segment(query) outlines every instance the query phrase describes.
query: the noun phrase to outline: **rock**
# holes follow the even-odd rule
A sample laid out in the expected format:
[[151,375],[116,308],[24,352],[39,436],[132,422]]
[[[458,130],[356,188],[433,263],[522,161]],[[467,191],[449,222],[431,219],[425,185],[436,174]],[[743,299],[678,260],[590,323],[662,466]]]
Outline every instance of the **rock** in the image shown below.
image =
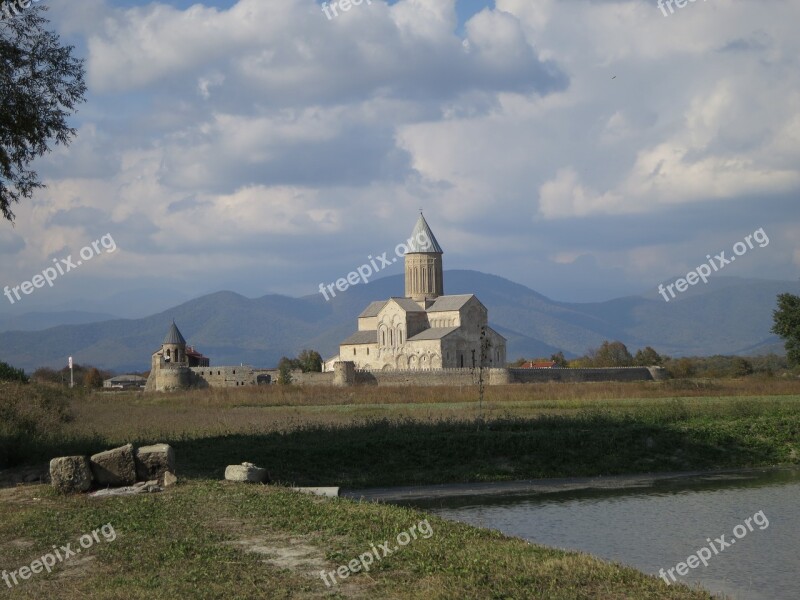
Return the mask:
[[134,449],[132,443],[121,447],[96,454],[91,457],[91,469],[97,484],[104,486],[129,486],[136,482],[136,467],[134,457]]
[[102,489],[88,495],[91,497],[98,498],[116,496],[123,496],[136,495],[150,493],[156,493],[164,490],[159,486],[157,481],[149,481],[147,482],[139,482],[132,486]]
[[161,480],[161,486],[164,488],[172,487],[176,485],[178,481],[177,476],[173,473],[167,470],[164,474]]
[[293,487],[292,490],[308,494],[326,497],[339,497],[340,493],[340,487]]
[[167,472],[176,473],[174,450],[168,444],[158,444],[150,446],[142,447],[135,452],[136,476],[138,480],[143,481],[155,480],[159,479]]
[[225,475],[225,479],[229,481],[243,482],[262,483],[266,482],[268,478],[267,470],[256,466],[254,464],[245,462],[240,465],[231,465],[226,468]]
[[50,475],[52,485],[60,492],[65,494],[72,493],[83,492],[87,491],[91,488],[93,479],[89,459],[84,456],[59,457],[50,461]]

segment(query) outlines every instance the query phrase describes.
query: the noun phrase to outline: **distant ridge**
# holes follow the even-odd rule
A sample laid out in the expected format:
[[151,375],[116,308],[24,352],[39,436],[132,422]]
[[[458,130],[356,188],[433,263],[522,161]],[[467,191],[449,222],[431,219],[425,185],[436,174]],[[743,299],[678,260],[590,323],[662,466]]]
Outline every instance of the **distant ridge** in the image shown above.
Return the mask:
[[[403,275],[394,275],[353,287],[327,302],[319,294],[296,298],[273,294],[251,300],[234,292],[224,291],[202,296],[145,318],[102,320],[98,322],[63,325],[38,331],[6,331],[0,334],[0,359],[30,371],[41,366],[62,367],[71,354],[76,361],[120,372],[149,369],[149,357],[158,347],[174,318],[187,340],[216,364],[249,364],[262,367],[274,366],[282,355],[294,355],[304,348],[316,348],[326,357],[336,354],[339,342],[355,330],[356,317],[371,300],[403,294]],[[607,340],[621,339],[632,351],[650,345],[661,353],[672,355],[753,354],[781,350],[780,340],[770,333],[776,296],[783,292],[800,293],[800,283],[790,282],[720,278],[704,287],[695,287],[692,295],[667,303],[658,297],[630,296],[597,303],[566,303],[554,301],[524,286],[496,276],[473,271],[455,270],[446,272],[445,287],[446,294],[475,293],[488,308],[492,326],[508,339],[508,358],[547,356],[562,349],[568,357],[579,355]]]

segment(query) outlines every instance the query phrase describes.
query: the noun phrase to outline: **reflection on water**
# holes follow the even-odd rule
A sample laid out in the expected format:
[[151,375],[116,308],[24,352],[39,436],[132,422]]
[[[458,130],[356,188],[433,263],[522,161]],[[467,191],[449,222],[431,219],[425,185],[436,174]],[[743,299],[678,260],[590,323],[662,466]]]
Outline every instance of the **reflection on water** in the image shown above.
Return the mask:
[[797,600],[800,596],[800,559],[797,554],[800,537],[800,470],[751,474],[733,479],[665,484],[639,489],[572,492],[533,497],[459,499],[413,503],[443,517],[497,530],[544,545],[587,552],[599,557],[633,566],[647,573],[657,575],[659,570],[671,568],[715,539],[724,534],[727,541],[735,538],[732,529],[759,511],[763,511],[770,525],[762,530],[755,523],[753,530],[711,559],[706,568],[701,564],[679,580],[691,585],[698,584],[715,593],[724,593],[739,600]]

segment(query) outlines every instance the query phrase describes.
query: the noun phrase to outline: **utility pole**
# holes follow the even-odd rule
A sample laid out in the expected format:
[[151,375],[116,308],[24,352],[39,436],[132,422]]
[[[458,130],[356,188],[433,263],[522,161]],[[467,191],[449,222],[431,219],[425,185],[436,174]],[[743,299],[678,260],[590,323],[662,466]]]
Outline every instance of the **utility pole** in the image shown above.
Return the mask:
[[[479,373],[479,377],[478,381],[479,385],[479,428],[483,418],[482,405],[484,397],[485,388],[484,381],[484,369],[486,361],[489,342],[486,336],[485,326],[481,326],[480,333],[480,346],[481,350],[480,354]],[[474,356],[474,349],[473,351],[473,358]]]
[[68,360],[69,367],[70,371],[70,388],[74,387],[73,366],[73,359],[71,355]]

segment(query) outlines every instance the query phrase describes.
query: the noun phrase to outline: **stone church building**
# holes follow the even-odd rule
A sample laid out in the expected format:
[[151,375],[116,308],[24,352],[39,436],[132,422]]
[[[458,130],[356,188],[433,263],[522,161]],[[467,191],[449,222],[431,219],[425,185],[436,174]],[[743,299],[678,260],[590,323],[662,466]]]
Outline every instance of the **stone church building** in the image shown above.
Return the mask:
[[151,370],[145,386],[145,391],[166,391],[191,387],[235,387],[256,384],[259,378],[253,368],[248,366],[210,366],[210,359],[189,345],[173,321],[159,349],[151,355]]
[[483,350],[483,366],[488,367],[504,367],[506,362],[506,339],[488,326],[488,311],[474,294],[444,295],[442,249],[421,212],[411,237],[409,250],[405,255],[405,295],[371,303],[358,317],[358,330],[340,344],[340,355],[326,361],[326,370],[332,369],[335,362],[353,362],[357,370],[405,370],[457,368],[471,368],[480,366]]

